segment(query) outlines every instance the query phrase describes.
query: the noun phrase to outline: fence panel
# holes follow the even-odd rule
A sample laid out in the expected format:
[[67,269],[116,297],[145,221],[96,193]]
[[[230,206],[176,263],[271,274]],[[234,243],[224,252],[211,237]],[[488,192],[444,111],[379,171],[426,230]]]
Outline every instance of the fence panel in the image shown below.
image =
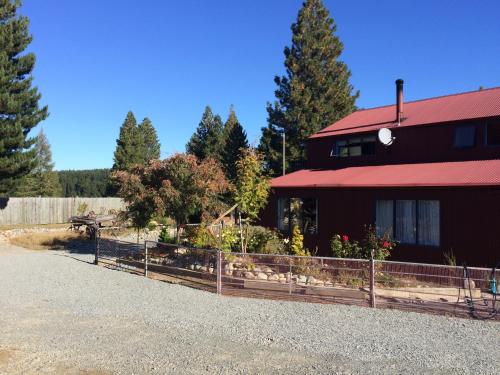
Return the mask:
[[369,306],[369,261],[312,257],[302,257],[278,255],[231,253],[232,254],[222,254],[221,266],[222,270],[222,294],[264,298],[284,299],[323,303],[329,303],[333,302]]
[[106,213],[111,210],[122,210],[125,206],[123,200],[119,198],[108,197],[104,198],[86,198],[76,197],[70,198],[48,197],[27,197],[23,198],[0,198],[0,225],[11,225],[26,224],[30,225],[43,224],[53,224],[66,223],[69,217],[78,214],[79,207],[86,205],[86,213],[92,211],[96,213]]
[[285,255],[226,253],[220,251],[147,241],[142,245],[117,241],[109,237],[98,236],[99,262],[115,267],[123,268],[141,274],[157,279],[203,289],[225,295],[323,303],[335,303],[407,310],[457,316],[500,319],[495,295],[490,290],[492,278],[500,282],[500,272],[482,268],[469,268],[464,273],[464,268],[439,265],[317,257],[301,257]]

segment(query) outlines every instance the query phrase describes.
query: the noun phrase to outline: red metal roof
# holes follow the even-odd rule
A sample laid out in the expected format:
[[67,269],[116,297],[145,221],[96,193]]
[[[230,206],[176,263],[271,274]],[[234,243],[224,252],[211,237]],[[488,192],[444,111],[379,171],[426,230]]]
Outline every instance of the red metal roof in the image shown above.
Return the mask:
[[[441,123],[446,122],[500,116],[500,87],[482,90],[409,102],[405,102],[403,108],[403,121],[399,127]],[[370,131],[378,130],[383,127],[395,126],[396,111],[395,104],[371,109],[359,110],[351,114],[311,136],[313,138]]]
[[352,167],[335,170],[312,170],[306,169],[273,179],[270,185],[274,188],[349,187],[403,187],[464,186],[477,186],[500,185],[500,160],[483,160],[479,161],[450,162],[436,163],[387,165]]

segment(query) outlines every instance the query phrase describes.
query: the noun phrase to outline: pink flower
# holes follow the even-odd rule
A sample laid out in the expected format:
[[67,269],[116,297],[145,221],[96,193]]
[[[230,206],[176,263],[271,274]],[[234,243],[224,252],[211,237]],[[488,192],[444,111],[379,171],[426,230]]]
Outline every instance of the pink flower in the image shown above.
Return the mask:
[[384,241],[382,245],[383,248],[387,248],[390,247],[390,243],[388,241]]
[[342,237],[342,240],[345,242],[349,241],[349,237],[348,236],[344,234]]

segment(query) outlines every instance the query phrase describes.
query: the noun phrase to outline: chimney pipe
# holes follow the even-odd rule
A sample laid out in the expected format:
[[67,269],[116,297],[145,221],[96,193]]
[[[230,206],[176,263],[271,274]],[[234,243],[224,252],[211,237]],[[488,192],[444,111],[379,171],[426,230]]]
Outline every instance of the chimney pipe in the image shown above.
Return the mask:
[[398,79],[395,81],[396,85],[396,117],[397,127],[401,124],[403,112],[403,86],[404,82],[402,79]]

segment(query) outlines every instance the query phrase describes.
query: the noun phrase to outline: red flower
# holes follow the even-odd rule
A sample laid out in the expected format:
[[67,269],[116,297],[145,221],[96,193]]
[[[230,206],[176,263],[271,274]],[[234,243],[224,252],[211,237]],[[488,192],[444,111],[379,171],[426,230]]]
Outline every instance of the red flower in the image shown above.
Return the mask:
[[343,235],[342,238],[343,241],[345,242],[349,241],[349,237],[347,235]]
[[384,248],[386,248],[390,247],[390,243],[386,241],[384,241],[382,247]]

